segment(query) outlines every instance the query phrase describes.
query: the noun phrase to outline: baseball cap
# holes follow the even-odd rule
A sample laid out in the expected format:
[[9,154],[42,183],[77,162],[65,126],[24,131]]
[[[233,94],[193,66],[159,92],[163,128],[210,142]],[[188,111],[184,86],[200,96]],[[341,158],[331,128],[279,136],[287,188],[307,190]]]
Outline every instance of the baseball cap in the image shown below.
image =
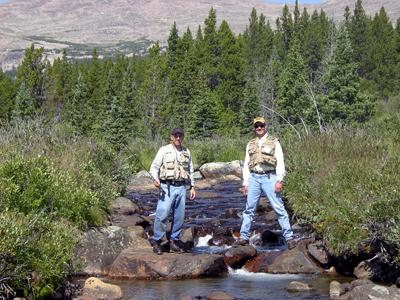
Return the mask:
[[174,135],[179,134],[184,135],[184,130],[181,128],[174,128],[173,130],[172,128],[171,135]]
[[255,119],[254,117],[253,124],[253,125],[257,123],[267,124],[266,123],[266,121],[264,117],[256,117]]

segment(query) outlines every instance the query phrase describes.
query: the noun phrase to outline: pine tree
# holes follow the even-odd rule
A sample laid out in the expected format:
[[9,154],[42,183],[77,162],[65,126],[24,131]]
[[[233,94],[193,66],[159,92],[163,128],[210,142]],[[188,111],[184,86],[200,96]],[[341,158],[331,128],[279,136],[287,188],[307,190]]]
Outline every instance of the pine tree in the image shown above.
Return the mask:
[[174,68],[177,62],[177,52],[178,43],[179,37],[176,22],[174,22],[169,34],[168,41],[167,55],[168,57],[168,65],[170,69]]
[[359,66],[358,73],[361,77],[365,77],[370,71],[370,48],[371,43],[370,32],[370,21],[366,14],[362,5],[362,0],[357,0],[356,2],[353,16],[351,17],[351,21],[349,25],[349,34],[354,52],[356,62],[358,62]]
[[308,97],[306,92],[307,76],[307,69],[303,58],[300,52],[299,42],[295,39],[294,39],[290,48],[282,71],[278,80],[278,89],[277,108],[279,113],[293,124],[298,124],[308,121],[310,113],[312,113],[312,103]]
[[276,102],[278,86],[278,78],[280,73],[282,69],[282,63],[277,53],[276,49],[273,49],[271,57],[264,71],[260,77],[256,78],[257,98],[260,100],[261,106],[262,115],[267,117],[270,121],[270,124],[276,120],[276,116],[273,115],[273,111],[277,110],[276,106]]
[[84,79],[83,74],[79,73],[76,84],[72,92],[72,97],[69,102],[66,108],[68,110],[67,117],[68,115],[68,120],[77,131],[81,134],[86,134],[90,131],[91,121],[88,117],[88,109],[89,111],[88,102],[88,88]]
[[146,125],[143,129],[143,132],[149,131],[150,136],[154,140],[158,134],[166,134],[169,128],[171,128],[170,117],[168,108],[164,105],[168,105],[167,97],[168,95],[166,80],[165,79],[166,75],[167,61],[166,56],[161,54],[159,43],[155,43],[149,50],[149,55],[145,64],[145,74],[139,91],[140,103],[142,110],[142,122]]
[[252,122],[255,117],[261,115],[261,107],[260,100],[257,95],[256,84],[252,81],[247,81],[243,94],[243,100],[238,120],[239,120],[240,133],[246,134],[251,133],[253,129],[252,126]]
[[369,77],[375,82],[377,91],[383,96],[388,96],[395,89],[396,67],[397,58],[395,33],[391,22],[383,6],[378,14],[376,14],[371,24],[372,44],[370,45],[371,61],[373,64],[370,76]]
[[10,76],[9,76],[4,73],[3,72],[1,68],[0,69],[0,120],[7,121],[9,118],[14,105],[14,100],[13,100],[15,96],[14,83]]
[[189,126],[188,131],[189,135],[193,138],[210,137],[217,133],[219,125],[218,119],[217,104],[219,100],[217,95],[207,87],[206,80],[206,76],[201,73],[200,75],[194,84],[194,96],[193,103],[190,108],[189,115]]
[[88,67],[87,74],[84,79],[85,79],[87,91],[87,105],[88,109],[86,113],[87,113],[87,118],[95,130],[99,129],[98,116],[102,116],[102,112],[104,96],[104,88],[106,87],[106,83],[107,77],[109,73],[108,70],[112,67],[112,63],[109,59],[107,67],[107,61],[105,61],[104,66],[104,71],[98,57],[97,50],[93,49],[92,58]]
[[285,53],[287,53],[289,49],[291,43],[291,39],[293,34],[294,29],[293,28],[293,22],[291,14],[290,14],[288,6],[287,7],[286,3],[283,9],[282,16],[280,19],[281,27],[283,42]]
[[43,55],[43,48],[35,49],[33,43],[31,46],[25,49],[24,57],[22,63],[18,66],[17,70],[16,79],[16,85],[18,90],[21,83],[25,81],[25,88],[30,91],[31,97],[34,101],[35,109],[39,109],[44,102],[45,98],[43,77],[45,66]]
[[203,43],[204,47],[204,60],[203,65],[206,73],[208,85],[213,91],[218,85],[220,80],[218,76],[217,66],[219,61],[220,54],[220,50],[218,40],[217,30],[216,23],[217,23],[216,16],[216,10],[213,8],[211,8],[207,17],[205,20],[204,35]]
[[35,100],[32,96],[33,93],[29,87],[25,83],[25,81],[22,81],[18,89],[17,95],[16,95],[14,108],[12,112],[12,120],[14,123],[20,120],[24,120],[32,118],[35,114],[36,111],[35,106]]
[[220,52],[220,57],[217,66],[216,74],[218,74],[218,78],[219,84],[216,88],[217,94],[222,103],[223,106],[232,110],[233,112],[238,113],[240,106],[240,99],[244,85],[243,74],[243,65],[244,63],[239,46],[234,35],[226,21],[222,21],[221,25],[218,31],[218,40]]
[[127,129],[125,117],[121,101],[117,96],[113,96],[111,100],[110,108],[107,113],[107,117],[105,123],[105,131],[104,133],[107,141],[112,144],[117,151],[121,150],[123,146],[127,143]]
[[253,8],[251,15],[249,19],[249,24],[246,29],[243,35],[243,49],[247,67],[249,73],[254,77],[263,71],[270,58],[273,45],[273,32],[268,22],[266,23],[265,17],[262,13],[259,18],[255,9]]
[[357,64],[354,60],[353,50],[346,26],[342,25],[339,30],[333,52],[332,58],[328,66],[328,69],[325,75],[324,80],[327,90],[327,97],[326,102],[323,108],[324,116],[326,122],[338,121],[337,120],[348,122],[362,122],[366,120],[372,115],[374,106],[371,98],[360,93],[360,78],[357,72]]

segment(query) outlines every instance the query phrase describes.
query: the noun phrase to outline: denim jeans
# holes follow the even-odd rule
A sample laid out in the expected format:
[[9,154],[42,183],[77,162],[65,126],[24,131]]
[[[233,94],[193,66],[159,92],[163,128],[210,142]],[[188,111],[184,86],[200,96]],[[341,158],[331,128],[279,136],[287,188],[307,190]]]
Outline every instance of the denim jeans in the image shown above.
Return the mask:
[[288,240],[293,238],[293,233],[289,221],[288,215],[281,197],[281,194],[275,192],[276,175],[274,173],[267,175],[261,175],[252,173],[250,174],[247,199],[246,208],[243,213],[243,220],[240,232],[240,238],[248,240],[250,237],[250,231],[251,223],[254,217],[259,200],[262,192],[266,195],[271,205],[278,217],[278,221],[282,229],[284,238]]
[[156,213],[154,224],[154,233],[153,240],[158,241],[162,239],[166,232],[167,223],[169,214],[172,209],[171,240],[179,240],[184,220],[185,207],[186,189],[184,185],[180,186],[175,186],[162,183],[160,187],[160,194],[159,199],[157,204]]

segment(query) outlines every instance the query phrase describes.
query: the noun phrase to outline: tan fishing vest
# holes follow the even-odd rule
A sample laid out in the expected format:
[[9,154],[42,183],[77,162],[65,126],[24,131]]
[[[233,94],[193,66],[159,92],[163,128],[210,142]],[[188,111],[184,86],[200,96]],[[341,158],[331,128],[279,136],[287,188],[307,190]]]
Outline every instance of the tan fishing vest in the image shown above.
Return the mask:
[[164,153],[163,160],[162,164],[160,168],[160,174],[159,176],[161,180],[187,181],[189,178],[189,174],[190,172],[189,167],[190,157],[189,153],[186,148],[182,148],[181,153],[178,153],[173,147],[168,147],[168,150]]
[[249,159],[250,157],[249,164],[249,170],[255,172],[255,167],[259,164],[264,171],[272,171],[276,169],[277,160],[274,155],[275,153],[275,146],[278,138],[272,136],[268,136],[260,148],[258,142],[258,138],[251,140],[248,145]]

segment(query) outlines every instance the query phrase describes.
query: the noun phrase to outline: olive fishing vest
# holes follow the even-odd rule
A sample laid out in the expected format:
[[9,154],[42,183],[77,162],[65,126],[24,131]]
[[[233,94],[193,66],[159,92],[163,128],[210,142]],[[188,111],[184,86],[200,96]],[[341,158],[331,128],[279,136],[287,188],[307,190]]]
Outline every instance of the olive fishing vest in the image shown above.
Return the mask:
[[274,155],[275,153],[275,146],[278,139],[272,136],[268,136],[260,148],[258,142],[258,138],[253,139],[249,142],[248,146],[249,158],[250,158],[249,163],[249,170],[255,172],[255,167],[259,164],[264,171],[272,171],[276,169],[277,160]]
[[186,148],[182,148],[182,150],[180,153],[174,149],[173,145],[172,147],[168,147],[164,154],[162,164],[160,168],[160,172],[159,177],[162,180],[188,181],[189,177],[190,172],[189,167],[190,157],[189,153]]

